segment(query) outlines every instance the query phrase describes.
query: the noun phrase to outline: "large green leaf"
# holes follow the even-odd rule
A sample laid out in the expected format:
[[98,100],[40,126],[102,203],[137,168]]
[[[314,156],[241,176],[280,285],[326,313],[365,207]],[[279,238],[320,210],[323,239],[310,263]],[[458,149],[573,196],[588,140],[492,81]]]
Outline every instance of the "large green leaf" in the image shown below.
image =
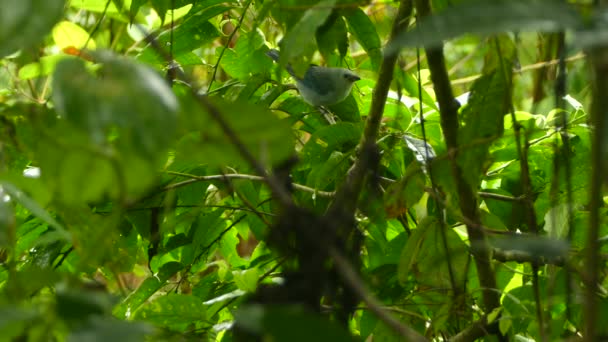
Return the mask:
[[112,197],[134,195],[143,191],[150,185],[155,176],[155,170],[164,158],[164,154],[174,138],[177,121],[178,103],[171,90],[159,75],[142,65],[108,55],[98,55],[103,63],[96,76],[86,69],[84,62],[77,59],[64,60],[56,66],[53,84],[53,100],[60,116],[49,130],[43,129],[43,138],[38,147],[42,176],[53,189],[61,189],[61,198],[66,202],[95,201],[105,195]]
[[[181,56],[186,55],[192,51],[208,44],[220,36],[219,32],[215,25],[211,24],[208,20],[230,9],[230,7],[222,6],[215,6],[207,9],[193,16],[189,16],[178,26],[163,32],[157,38],[158,45],[163,48],[165,53],[171,53],[174,58],[179,60]],[[150,63],[168,63],[154,46],[148,45],[143,51],[139,57],[143,61]]]
[[360,125],[349,123],[337,123],[337,124],[321,128],[314,133],[304,147],[302,154],[303,164],[308,165],[313,165],[325,163],[334,151],[348,151],[356,147],[361,135],[362,130]]
[[206,308],[201,299],[192,295],[178,294],[167,294],[157,298],[138,309],[135,315],[136,319],[144,320],[156,325],[179,331],[186,331],[187,329],[200,328],[206,320]]
[[345,11],[345,18],[348,24],[349,31],[355,38],[367,53],[371,60],[374,70],[378,72],[382,59],[381,42],[375,27],[368,15],[359,8]]
[[113,310],[113,315],[121,319],[128,319],[132,317],[133,313],[164,285],[165,285],[168,280],[178,272],[183,269],[184,266],[177,262],[170,262],[162,266],[158,272],[146,278],[137,289],[134,291],[118,305]]
[[272,69],[272,60],[265,55],[266,50],[264,37],[260,31],[254,31],[239,38],[234,49],[227,49],[224,53],[221,63],[222,68],[232,77],[240,80],[244,80],[255,74],[264,74],[269,75],[269,71]]
[[[266,109],[253,104],[241,102],[227,102],[217,98],[211,98],[212,104],[227,123],[231,129],[247,149],[259,161],[267,165],[272,165],[288,158],[294,151],[294,139],[291,128],[285,120],[280,120]],[[184,129],[189,130],[178,143],[177,158],[183,160],[196,161],[202,163],[221,166],[243,164],[243,159],[241,154],[215,120],[211,119],[207,113],[201,113],[195,108],[184,121]]]
[[[330,65],[339,65],[339,60],[345,57],[349,46],[347,34],[346,25],[343,18],[337,15],[337,12],[333,12],[325,24],[320,27],[319,28],[316,33],[316,37],[317,45],[321,54],[326,60],[330,60]],[[336,49],[338,53],[336,56]]]
[[332,11],[335,0],[323,0],[305,11],[301,18],[297,23],[285,36],[280,45],[281,47],[281,65],[295,57],[303,55],[310,55],[313,49],[315,41],[315,33],[318,28],[325,23]]
[[471,90],[468,103],[462,111],[463,121],[464,126],[460,129],[458,137],[460,149],[458,159],[459,166],[464,170],[464,177],[472,188],[478,188],[482,176],[489,163],[488,158],[490,144],[502,135],[503,129],[504,115],[510,112],[511,92],[511,67],[514,56],[514,49],[508,37],[497,38],[503,47],[502,56],[497,56],[493,53],[487,55],[482,77],[475,81]]
[[44,37],[62,17],[65,4],[65,0],[5,0],[0,3],[0,57],[3,57],[20,49],[28,49],[41,41]]

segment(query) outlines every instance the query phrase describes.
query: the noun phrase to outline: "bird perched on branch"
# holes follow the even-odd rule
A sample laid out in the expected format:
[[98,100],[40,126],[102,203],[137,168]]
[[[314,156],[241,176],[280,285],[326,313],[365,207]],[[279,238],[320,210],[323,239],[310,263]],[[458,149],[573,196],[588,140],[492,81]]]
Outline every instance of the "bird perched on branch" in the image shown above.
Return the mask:
[[[303,77],[297,76],[290,64],[286,64],[286,68],[289,74],[295,79],[297,88],[304,101],[316,107],[331,105],[341,102],[350,94],[353,84],[361,78],[349,70],[344,68],[330,67],[325,67],[313,65],[310,66]],[[271,49],[265,54],[276,62],[279,60],[279,51],[275,49]]]

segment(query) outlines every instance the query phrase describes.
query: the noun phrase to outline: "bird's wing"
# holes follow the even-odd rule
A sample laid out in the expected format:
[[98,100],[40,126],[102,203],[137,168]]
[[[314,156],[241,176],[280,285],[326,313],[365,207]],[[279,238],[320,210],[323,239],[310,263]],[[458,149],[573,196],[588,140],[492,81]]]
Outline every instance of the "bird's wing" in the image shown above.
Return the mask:
[[332,76],[326,73],[319,72],[320,68],[314,65],[311,65],[304,76],[305,77],[301,80],[307,87],[316,89],[320,95],[328,94],[334,90],[334,83],[332,79]]

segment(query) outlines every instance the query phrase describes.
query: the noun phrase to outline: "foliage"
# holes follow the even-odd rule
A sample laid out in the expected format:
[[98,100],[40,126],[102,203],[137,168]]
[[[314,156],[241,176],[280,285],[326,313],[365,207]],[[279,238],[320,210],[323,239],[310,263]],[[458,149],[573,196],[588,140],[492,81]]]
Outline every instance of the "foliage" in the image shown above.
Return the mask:
[[[487,340],[555,340],[581,335],[590,341],[608,335],[608,327],[599,325],[608,315],[606,296],[604,174],[606,141],[602,134],[602,63],[605,11],[582,1],[420,1],[410,2],[331,0],[311,1],[121,0],[11,0],[0,3],[0,335],[2,340],[155,340],[396,341],[405,339],[470,340],[488,335]],[[363,78],[344,102],[323,110],[311,107],[300,98],[283,68],[288,62],[301,75],[311,63],[352,68]],[[264,54],[272,47],[282,50],[278,65]],[[338,121],[329,125],[326,115]]]

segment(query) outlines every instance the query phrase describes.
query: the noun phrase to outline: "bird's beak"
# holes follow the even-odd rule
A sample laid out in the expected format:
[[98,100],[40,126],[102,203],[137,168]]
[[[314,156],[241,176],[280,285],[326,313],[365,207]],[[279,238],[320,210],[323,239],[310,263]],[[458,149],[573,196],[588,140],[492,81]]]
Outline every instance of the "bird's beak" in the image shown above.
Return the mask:
[[355,82],[361,80],[361,78],[359,76],[355,75],[349,75],[349,80],[353,82]]

